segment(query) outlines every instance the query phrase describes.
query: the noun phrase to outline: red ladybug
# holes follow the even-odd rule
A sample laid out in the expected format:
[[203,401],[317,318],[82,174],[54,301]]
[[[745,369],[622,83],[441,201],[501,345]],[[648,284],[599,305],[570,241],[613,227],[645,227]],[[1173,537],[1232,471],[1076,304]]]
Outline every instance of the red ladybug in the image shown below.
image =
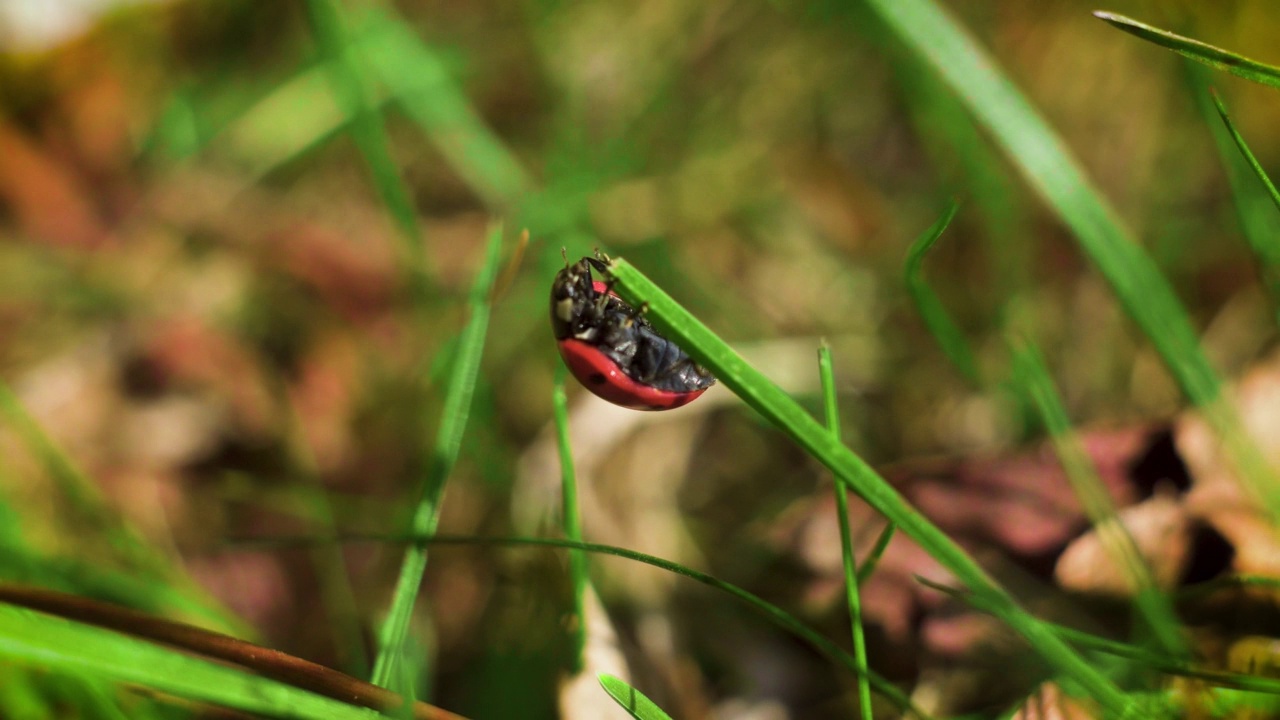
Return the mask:
[[703,394],[716,380],[698,365],[677,345],[660,335],[644,317],[610,290],[608,284],[592,278],[593,267],[604,277],[608,266],[600,259],[586,257],[558,272],[551,293],[551,322],[562,358],[577,380],[594,394],[612,403],[637,410],[665,410],[683,406]]

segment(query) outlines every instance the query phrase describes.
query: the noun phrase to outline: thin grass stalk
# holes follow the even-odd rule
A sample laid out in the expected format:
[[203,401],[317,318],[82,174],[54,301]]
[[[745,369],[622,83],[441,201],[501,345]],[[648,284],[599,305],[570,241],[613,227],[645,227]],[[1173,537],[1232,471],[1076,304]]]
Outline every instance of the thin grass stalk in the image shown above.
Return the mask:
[[342,3],[331,0],[308,0],[306,7],[316,40],[324,59],[333,92],[348,121],[346,128],[365,162],[376,190],[398,230],[402,241],[402,265],[409,273],[412,288],[419,296],[425,289],[425,242],[409,192],[390,153],[389,142],[380,114],[380,110],[349,41]]
[[1137,544],[1120,519],[1103,483],[1078,437],[1073,430],[1060,397],[1053,384],[1042,356],[1034,346],[1025,341],[1010,340],[1015,380],[1037,409],[1070,484],[1111,559],[1121,569],[1134,592],[1137,609],[1165,652],[1177,658],[1189,657],[1189,649],[1181,634],[1180,625],[1170,600],[1157,586],[1150,569]]
[[[836,482],[834,487],[840,536],[846,598],[850,621],[854,658],[859,670],[857,681],[860,714],[864,720],[872,720],[870,692],[867,673],[866,647],[860,599],[849,519],[848,494],[844,485]],[[832,437],[839,441],[841,434],[838,406],[830,348],[824,341],[818,352],[826,425]]]
[[[473,395],[490,315],[490,295],[499,262],[503,226],[496,223],[489,228],[486,255],[472,287],[469,300],[470,318],[460,337],[447,383],[434,450],[430,461],[419,481],[420,496],[410,526],[413,533],[428,535],[434,533],[438,523],[445,486],[457,458]],[[379,650],[372,675],[372,683],[388,688],[392,678],[399,678],[396,668],[403,657],[410,619],[428,560],[425,547],[413,546],[406,552],[393,594],[391,607],[379,634]]]
[[[567,398],[564,385],[565,379],[565,368],[561,365],[553,393],[553,408],[557,434],[559,456],[561,464],[562,527],[565,538],[577,542],[583,541],[575,470],[569,433]],[[576,674],[584,667],[584,653],[587,634],[585,610],[585,594],[587,590],[587,556],[579,550],[570,550],[568,554],[573,609],[571,673]]]

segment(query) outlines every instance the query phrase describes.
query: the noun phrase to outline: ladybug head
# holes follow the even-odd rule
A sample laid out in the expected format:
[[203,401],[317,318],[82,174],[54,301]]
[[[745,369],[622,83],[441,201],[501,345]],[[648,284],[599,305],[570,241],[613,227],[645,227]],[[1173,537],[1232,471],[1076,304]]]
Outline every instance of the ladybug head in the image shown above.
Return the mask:
[[552,285],[550,313],[554,334],[557,339],[574,338],[591,341],[604,316],[608,292],[606,283],[592,280],[592,267],[604,274],[607,267],[602,261],[584,256],[580,261],[568,265],[558,273]]

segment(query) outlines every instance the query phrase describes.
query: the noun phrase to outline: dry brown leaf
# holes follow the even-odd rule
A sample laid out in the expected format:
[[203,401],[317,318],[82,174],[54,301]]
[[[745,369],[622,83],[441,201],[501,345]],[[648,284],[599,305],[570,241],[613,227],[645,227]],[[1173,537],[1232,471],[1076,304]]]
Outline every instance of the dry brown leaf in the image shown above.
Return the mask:
[[[1213,431],[1197,413],[1187,412],[1179,418],[1176,425],[1177,448],[1193,479],[1193,487],[1186,499],[1187,512],[1220,532],[1236,550],[1234,569],[1240,572],[1280,576],[1280,537],[1274,524],[1249,493],[1244,490],[1229,460],[1225,457]],[[1280,352],[1276,352],[1250,370],[1228,394],[1238,407],[1244,428],[1273,468],[1280,467]]]
[[[1116,520],[1107,521],[1114,525],[1117,521],[1125,528],[1151,572],[1157,587],[1167,590],[1174,588],[1181,577],[1189,556],[1191,543],[1190,523],[1180,497],[1170,492],[1160,492],[1143,502],[1118,511]],[[1094,526],[1089,532],[1073,541],[1059,558],[1055,570],[1055,579],[1065,589],[1086,593],[1123,597],[1131,597],[1135,590],[1125,569],[1104,541],[1099,528]]]
[[109,233],[90,199],[89,191],[71,169],[61,163],[36,142],[12,124],[0,119],[0,171],[0,201],[17,220],[23,232],[35,240],[56,246],[86,249],[100,247],[109,241]]
[[1040,687],[1039,691],[1028,698],[1019,710],[1012,716],[1011,720],[1092,720],[1099,717],[1099,713],[1084,702],[1063,693],[1056,684],[1046,683]]

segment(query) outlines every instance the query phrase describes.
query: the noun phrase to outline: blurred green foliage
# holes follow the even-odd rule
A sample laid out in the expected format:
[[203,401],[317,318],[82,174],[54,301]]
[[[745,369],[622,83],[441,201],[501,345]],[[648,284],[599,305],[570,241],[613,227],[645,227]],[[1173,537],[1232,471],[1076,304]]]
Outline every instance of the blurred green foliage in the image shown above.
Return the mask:
[[[356,530],[403,528],[441,416],[446,374],[491,217],[505,219],[509,250],[523,227],[533,240],[497,290],[470,422],[441,523],[460,534],[526,534],[549,527],[554,507],[532,471],[549,440],[556,355],[546,321],[548,283],[561,263],[600,248],[625,257],[815,412],[821,406],[812,349],[825,337],[834,351],[844,441],[874,463],[927,454],[1006,450],[1035,436],[1028,409],[965,378],[1007,376],[1004,328],[1034,333],[1075,423],[1121,423],[1167,417],[1184,404],[1177,387],[1058,221],[949,90],[862,3],[348,2],[316,12],[319,3],[189,0],[118,8],[62,45],[0,49],[0,375],[68,463],[6,431],[0,439],[0,574],[197,618],[222,617],[194,587],[203,586],[283,649],[357,670],[364,664],[338,626],[367,626],[385,608],[401,551],[344,549],[350,603],[317,593],[319,554],[228,549],[226,538],[335,527]],[[1274,342],[1274,312],[1239,224],[1275,228],[1264,207],[1237,214],[1238,160],[1216,150],[1214,120],[1200,109],[1204,80],[1175,57],[1092,18],[1093,4],[947,2],[1043,114],[1173,285],[1216,370],[1230,378]],[[594,420],[602,439],[581,471],[586,536],[705,562],[746,585],[786,586],[758,529],[815,488],[815,472],[793,446],[730,400],[706,398],[675,421]],[[435,696],[477,716],[551,714],[555,691],[545,659],[559,657],[566,573],[554,556],[448,549],[434,554],[416,622],[434,619]],[[1213,4],[1127,0],[1107,8],[1270,62],[1280,21],[1266,0]],[[916,312],[901,274],[910,243],[954,198],[963,206],[926,261],[928,282],[972,350],[975,371],[955,372]],[[1275,92],[1223,74],[1211,79],[1262,168],[1280,162]],[[604,566],[598,590],[635,627],[672,596],[669,585]],[[716,696],[749,695],[758,682],[711,639],[690,640]],[[0,684],[0,704],[15,713],[50,701],[17,680]],[[143,563],[110,545],[110,538],[143,538],[155,550]],[[86,500],[64,490],[78,476],[101,486]],[[508,702],[499,691],[510,676],[528,683]],[[847,697],[805,716],[840,716]],[[591,512],[612,503],[626,511],[593,521]],[[574,393],[570,412],[596,419]]]

